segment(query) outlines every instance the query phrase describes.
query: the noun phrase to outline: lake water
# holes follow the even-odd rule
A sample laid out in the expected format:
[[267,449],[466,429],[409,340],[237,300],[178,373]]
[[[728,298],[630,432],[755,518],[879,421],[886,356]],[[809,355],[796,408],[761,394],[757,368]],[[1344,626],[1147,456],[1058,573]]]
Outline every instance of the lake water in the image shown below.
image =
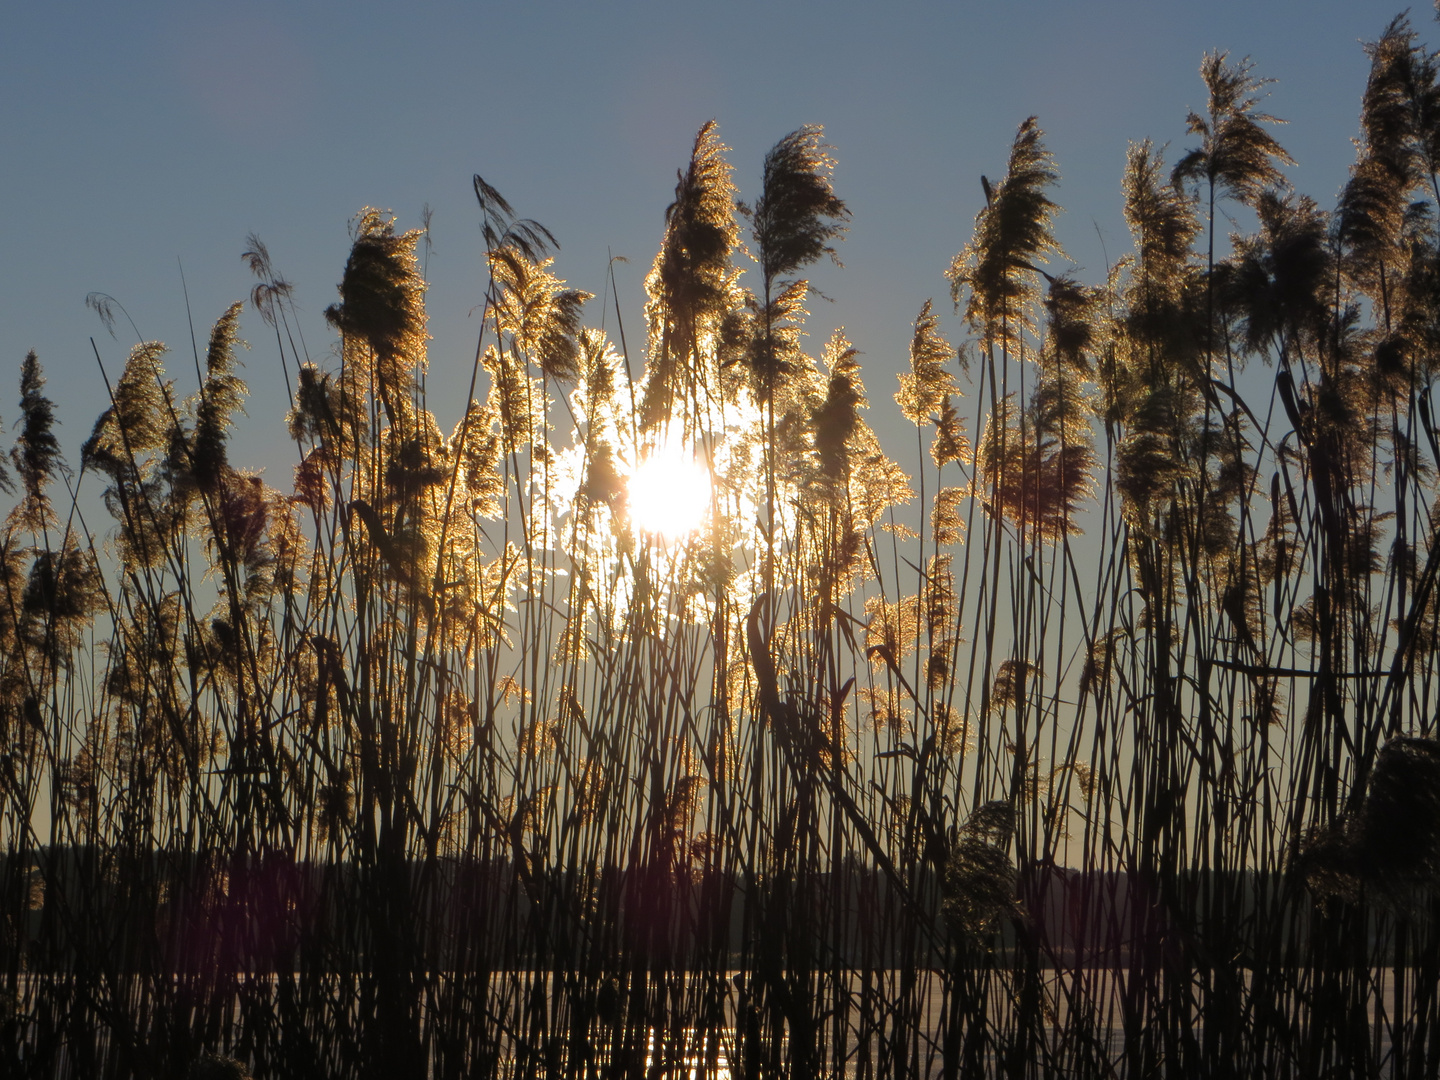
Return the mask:
[[[547,1039],[527,1040],[523,1003],[536,1001],[537,973],[514,971],[492,974],[488,988],[481,984],[487,1015],[510,1019],[492,1025],[475,1060],[459,1049],[464,1076],[475,1066],[498,1067],[498,1075],[554,1079],[616,1073],[691,1080],[729,1080],[742,1074],[745,991],[754,978],[731,971],[724,980],[702,975],[649,977],[643,993],[653,1016],[658,1002],[672,1002],[679,1015],[705,1015],[700,1002],[721,1003],[713,1026],[650,1026],[636,1020],[606,1028],[588,1041],[562,1026]],[[942,1042],[947,1028],[944,981],[937,971],[849,973],[806,1000],[811,1013],[821,1014],[825,1042],[812,1066],[817,1075],[839,1078],[883,1077],[902,1071],[908,1076],[939,1076],[943,1068]],[[1041,1025],[1036,1060],[1073,1061],[1083,1040],[1085,1054],[1121,1066],[1126,1046],[1124,1000],[1129,974],[1106,969],[1041,971]],[[1366,1016],[1369,1069],[1380,1075],[1389,1075],[1392,1023],[1407,1006],[1395,997],[1393,972],[1373,972]],[[443,1056],[453,1068],[458,1049],[443,1038],[445,1000],[456,984],[442,975],[421,991],[420,1038],[429,1051],[433,1076]],[[998,974],[992,984],[986,1013],[987,1031],[1003,1043],[1017,1025],[1013,986]],[[249,998],[251,1012],[277,989],[274,976],[238,980],[236,1000],[221,1024],[236,1030],[244,1023],[240,997]],[[1304,1001],[1314,990],[1299,980],[1286,1015],[1300,1038],[1325,1038],[1312,1022]],[[80,1062],[63,1047],[55,1075],[75,1075]],[[766,1044],[767,1060],[783,1062],[792,1057],[789,1044]],[[1191,1028],[1193,1055],[1204,1043],[1204,1018],[1196,1016]],[[995,1071],[992,1040],[981,1054],[986,1075]],[[1250,973],[1240,971],[1237,986],[1242,999],[1249,1000]],[[336,985],[332,1008],[343,1014],[340,997],[354,993]],[[552,995],[548,1010],[552,1021],[565,1025]],[[102,1058],[106,1037],[96,1032]],[[141,998],[151,993],[135,984]]]

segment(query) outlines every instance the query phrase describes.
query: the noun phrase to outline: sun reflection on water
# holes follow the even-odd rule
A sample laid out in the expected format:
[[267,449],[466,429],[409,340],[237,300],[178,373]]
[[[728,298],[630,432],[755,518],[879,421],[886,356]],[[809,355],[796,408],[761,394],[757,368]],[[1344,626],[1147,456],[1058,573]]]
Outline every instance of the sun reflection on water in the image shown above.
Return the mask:
[[732,1074],[726,1054],[719,1046],[710,1045],[708,1055],[703,1048],[706,1042],[713,1042],[715,1035],[700,1036],[695,1028],[686,1028],[687,1043],[693,1041],[691,1048],[678,1059],[666,1059],[663,1053],[657,1061],[657,1039],[655,1030],[650,1032],[645,1063],[646,1076],[656,1075],[684,1080],[731,1080]]

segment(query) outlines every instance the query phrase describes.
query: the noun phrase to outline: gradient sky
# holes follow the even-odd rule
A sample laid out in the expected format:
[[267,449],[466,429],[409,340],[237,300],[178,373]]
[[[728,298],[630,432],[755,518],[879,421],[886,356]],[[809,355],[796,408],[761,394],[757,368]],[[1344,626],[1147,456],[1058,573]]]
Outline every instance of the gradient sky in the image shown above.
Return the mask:
[[[1083,280],[1096,283],[1128,246],[1118,186],[1128,142],[1149,136],[1177,157],[1190,143],[1184,115],[1205,105],[1197,65],[1210,48],[1253,57],[1256,73],[1277,79],[1266,108],[1289,122],[1278,135],[1298,163],[1290,180],[1328,208],[1347,173],[1368,64],[1360,42],[1378,38],[1399,7],[1369,0],[915,3],[834,2],[608,3],[190,3],[7,3],[0,41],[0,187],[10,222],[0,269],[0,421],[16,421],[20,360],[33,347],[45,365],[71,459],[107,400],[88,338],[93,335],[113,376],[134,339],[128,328],[114,341],[83,303],[89,291],[109,292],[125,305],[143,336],[170,344],[169,369],[185,393],[195,388],[181,264],[201,347],[211,322],[254,284],[240,258],[247,233],[258,233],[297,292],[310,356],[326,362],[333,340],[322,319],[348,254],[347,220],[364,205],[391,209],[406,228],[432,207],[430,383],[432,404],[445,428],[458,417],[474,349],[483,262],[470,176],[477,172],[560,239],[556,270],[574,286],[600,293],[609,252],[630,258],[616,276],[636,371],[642,360],[642,283],[661,235],[664,212],[698,126],[716,117],[743,197],[755,197],[764,151],[802,123],[822,123],[839,162],[834,183],[854,214],[840,253],[846,268],[820,267],[813,277],[834,303],[813,302],[809,346],[816,353],[833,327],[843,324],[862,353],[877,428],[899,430],[892,395],[916,311],[934,296],[952,341],[965,336],[950,308],[943,270],[968,239],[983,198],[979,175],[1000,176],[1018,123],[1036,113],[1061,172],[1059,236]],[[265,466],[269,483],[288,487],[283,381],[270,332],[248,311],[244,326],[252,401],[232,456],[237,465]],[[1422,41],[1440,42],[1429,6],[1411,13]]]

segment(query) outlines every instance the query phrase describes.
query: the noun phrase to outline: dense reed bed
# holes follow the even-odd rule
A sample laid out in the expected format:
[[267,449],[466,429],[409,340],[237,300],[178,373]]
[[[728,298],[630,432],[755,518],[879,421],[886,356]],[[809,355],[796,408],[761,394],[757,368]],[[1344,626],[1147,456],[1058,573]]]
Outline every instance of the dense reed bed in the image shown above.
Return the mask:
[[[754,201],[740,204],[717,128],[702,127],[677,186],[630,345],[590,328],[600,306],[556,277],[553,236],[475,178],[488,261],[474,365],[427,372],[420,234],[363,210],[329,321],[339,342],[327,365],[298,351],[292,289],[253,238],[254,293],[215,322],[188,395],[166,374],[164,346],[141,341],[108,382],[112,404],[67,469],[38,359],[26,357],[0,562],[0,1067],[4,1076],[732,1076],[1433,1077],[1440,1071],[1440,749],[1437,745],[1437,437],[1432,390],[1440,369],[1440,64],[1399,18],[1373,46],[1355,167],[1334,211],[1290,190],[1262,78],[1223,54],[1202,62],[1208,105],[1173,167],[1148,141],[1133,145],[1122,181],[1134,248],[1101,283],[1056,271],[1057,171],[1034,118],[1024,122],[948,281],[968,339],[956,348],[925,301],[894,401],[916,434],[912,459],[893,462],[864,417],[892,406],[838,332],[816,357],[804,351],[806,269],[831,251],[849,217],[819,128],[789,134],[767,155]],[[245,396],[236,354],[243,319],[293,387],[294,487],[276,491],[231,462],[226,439]],[[470,402],[454,430],[442,432],[427,402],[435,392]],[[1254,229],[1223,236],[1228,213]]]

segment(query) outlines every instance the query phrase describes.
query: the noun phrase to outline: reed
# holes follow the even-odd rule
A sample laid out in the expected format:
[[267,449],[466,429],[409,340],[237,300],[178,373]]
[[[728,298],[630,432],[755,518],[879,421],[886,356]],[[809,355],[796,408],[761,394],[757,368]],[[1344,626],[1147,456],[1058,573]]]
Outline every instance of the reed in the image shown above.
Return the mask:
[[[1028,118],[948,278],[970,338],[956,349],[925,300],[894,399],[917,439],[907,466],[881,448],[857,351],[839,332],[813,357],[803,348],[807,266],[830,253],[849,219],[819,127],[791,132],[765,157],[760,195],[743,205],[715,124],[698,132],[646,284],[644,364],[586,323],[589,297],[557,277],[555,237],[474,178],[488,260],[466,410],[446,433],[427,397],[455,374],[428,371],[420,232],[363,209],[328,321],[339,339],[333,364],[315,365],[300,347],[294,291],[253,236],[245,253],[258,284],[217,320],[188,395],[167,373],[165,346],[141,340],[106,378],[111,397],[72,471],[63,460],[39,359],[25,358],[0,553],[0,1072],[7,1076],[1276,1076],[1433,1076],[1440,1068],[1440,802],[1436,380],[1440,293],[1440,63],[1401,16],[1373,44],[1356,165],[1333,213],[1289,189],[1261,78],[1219,53],[1201,63],[1208,105],[1173,171],[1149,141],[1132,146],[1122,181],[1134,248],[1100,284],[1050,271],[1059,169]],[[240,326],[257,315],[292,388],[293,486],[277,491],[230,461],[228,436],[244,402]],[[1216,213],[1227,199],[1247,206],[1256,228],[1216,244]]]

